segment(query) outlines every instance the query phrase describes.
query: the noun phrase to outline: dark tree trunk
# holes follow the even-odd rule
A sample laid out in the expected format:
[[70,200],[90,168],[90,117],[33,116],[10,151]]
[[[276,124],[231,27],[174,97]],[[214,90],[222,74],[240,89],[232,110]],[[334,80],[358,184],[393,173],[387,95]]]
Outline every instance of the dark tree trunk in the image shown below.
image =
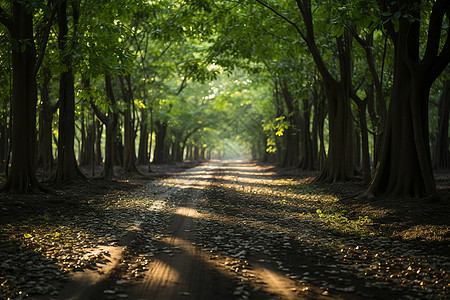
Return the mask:
[[93,123],[90,123],[85,126],[86,130],[86,135],[84,139],[82,137],[82,143],[81,152],[79,158],[79,165],[81,166],[85,166],[89,165],[96,164],[95,150],[96,136],[96,129]]
[[[94,103],[91,99],[90,103],[98,119],[104,124],[106,128],[105,147],[105,155],[103,169],[101,173],[101,176],[107,179],[111,179],[114,175],[113,169],[114,165],[114,161],[116,156],[116,146],[117,132],[118,116],[115,97],[114,94],[110,75],[106,73],[104,77],[105,77],[105,90],[109,101],[112,108],[112,112],[108,112],[108,115],[100,110]],[[102,134],[100,130],[97,136],[99,141]]]
[[200,159],[203,161],[207,160],[206,159],[205,154],[206,148],[202,147],[200,151]]
[[439,105],[438,127],[437,138],[435,149],[435,160],[434,164],[435,168],[440,169],[450,169],[450,162],[449,139],[449,124],[450,102],[450,79],[444,82],[443,90],[440,98]]
[[183,149],[181,140],[178,136],[173,143],[172,152],[172,161],[175,162],[182,162],[183,160]]
[[[318,149],[313,153],[317,153],[317,169],[322,170],[325,164],[326,158],[326,154],[324,140],[324,133],[323,135],[324,128],[324,124],[327,113],[326,112],[325,98],[323,94],[323,89],[320,89],[320,91],[316,90],[313,91],[314,116],[314,135],[317,135],[317,139],[319,144]],[[317,141],[314,146],[317,148]]]
[[325,84],[328,103],[329,137],[329,141],[328,156],[323,167],[315,181],[335,182],[344,181],[352,178],[355,170],[353,149],[354,145],[353,137],[353,124],[350,115],[350,109],[348,93],[342,84],[338,83],[331,86]]
[[[432,84],[448,64],[450,60],[450,39],[446,40],[444,48],[440,48],[440,43],[442,24],[445,14],[450,10],[450,3],[446,0],[438,0],[433,5],[428,31],[426,49],[423,58],[419,59],[420,37],[420,30],[421,22],[411,22],[404,18],[399,18],[400,26],[396,32],[390,22],[386,24],[389,34],[395,45],[394,64],[394,78],[381,152],[380,162],[373,179],[365,194],[370,198],[380,195],[403,196],[415,198],[436,197],[436,188],[432,170],[429,142],[428,113],[429,92]],[[398,3],[392,2],[389,7],[394,12],[398,10],[400,5],[403,14],[409,14],[420,20],[420,1],[412,1],[418,5],[413,5],[405,0]],[[381,7],[386,11],[388,7]],[[446,29],[448,34],[450,29]],[[438,49],[442,49],[440,54]]]
[[[95,148],[96,130],[94,122],[96,121],[89,117],[87,118],[90,114],[90,112],[87,112],[87,107],[83,107],[83,110],[81,116],[81,144],[79,157],[78,162],[79,166],[84,166],[91,165],[95,164]],[[90,94],[91,90],[91,85],[90,81],[86,76],[82,75],[81,83],[82,85],[82,89],[86,91]],[[92,99],[88,99],[87,103],[90,103]]]
[[57,105],[52,105],[50,100],[49,91],[49,85],[51,77],[50,69],[46,68],[44,70],[44,80],[41,87],[41,110],[39,114],[39,130],[38,149],[37,164],[43,168],[43,171],[46,176],[50,176],[55,163],[52,150],[52,141],[53,129],[52,125],[53,121],[53,116],[57,109]]
[[118,122],[115,140],[115,151],[114,164],[122,167],[123,169],[124,148],[123,140],[121,131],[120,130],[121,126],[119,120],[118,121]]
[[370,159],[369,148],[368,131],[367,126],[366,107],[367,101],[361,101],[361,105],[359,107],[358,105],[359,122],[361,133],[362,160],[363,174],[363,179],[362,184],[369,184],[372,177],[371,174]]
[[149,136],[146,119],[147,120],[145,111],[142,108],[140,112],[141,114],[141,121],[139,125],[140,131],[140,135],[138,153],[138,163],[142,165],[147,165],[149,162],[148,148],[149,140]]
[[363,178],[362,183],[365,185],[369,184],[372,178],[371,173],[370,160],[368,135],[367,120],[366,112],[367,108],[367,104],[370,100],[369,101],[369,97],[363,100],[358,97],[354,91],[352,91],[352,97],[358,108],[359,125],[361,133],[361,141],[358,137],[358,144],[357,149],[361,149],[362,157],[362,162]]
[[324,82],[324,88],[327,100],[329,123],[329,141],[328,156],[323,167],[315,180],[330,182],[347,181],[353,177],[355,170],[354,160],[353,125],[350,114],[349,90],[352,83],[351,39],[349,31],[345,30],[343,37],[337,38],[337,45],[339,60],[339,67],[340,81],[336,80],[327,68],[318,48],[315,40],[313,24],[313,20],[310,0],[298,0],[297,3],[305,24],[306,32],[304,32],[298,27],[296,27],[307,45]]
[[74,82],[74,77],[72,67],[71,50],[68,39],[68,28],[67,3],[63,1],[58,4],[58,25],[59,29],[58,44],[61,52],[62,62],[67,68],[60,76],[59,99],[59,126],[58,149],[58,155],[56,172],[54,176],[54,180],[56,184],[60,184],[64,182],[80,179],[86,179],[79,169],[76,161],[74,148],[75,128],[75,105]]
[[193,160],[195,161],[199,161],[200,159],[200,150],[198,146],[194,146],[193,156]]
[[102,139],[103,127],[97,119],[94,121],[95,125],[96,134],[95,143],[95,163],[96,165],[100,165],[102,162],[102,150],[101,143]]
[[153,145],[153,136],[154,128],[153,113],[153,109],[154,108],[150,107],[150,135],[149,137],[150,141],[148,151],[149,158],[148,161],[148,172],[152,172],[151,165],[151,156]]
[[17,42],[17,47],[13,48],[12,55],[13,85],[11,111],[12,109],[12,135],[11,139],[12,149],[12,153],[11,168],[7,179],[2,188],[4,190],[21,193],[32,191],[44,190],[37,180],[35,172],[36,124],[37,87],[35,74],[36,58],[36,52],[33,35],[33,26],[32,11],[25,6],[28,6],[20,1],[13,1],[11,25],[10,31],[12,40]]
[[166,144],[165,140],[166,138],[167,126],[165,122],[162,122],[158,120],[155,122],[156,128],[155,145],[154,154],[154,158],[153,163],[156,164],[162,164],[166,163],[165,157],[166,155]]
[[186,160],[192,161],[193,159],[193,146],[194,145],[190,144],[186,147],[188,147],[187,149]]
[[301,152],[302,158],[299,167],[304,170],[313,170],[315,166],[316,162],[317,153],[315,151],[313,144],[313,140],[310,128],[311,116],[311,109],[310,102],[308,98],[303,98],[303,112],[301,132]]
[[300,159],[300,149],[299,112],[299,108],[292,94],[289,90],[288,85],[286,81],[282,81],[279,85],[281,91],[281,95],[285,103],[287,110],[285,114],[286,121],[289,123],[289,127],[285,131],[283,135],[283,159],[281,165],[283,168],[290,167],[295,167],[299,165]]
[[124,79],[123,76],[119,76],[123,98],[125,103],[125,107],[123,113],[124,119],[124,140],[123,163],[122,168],[123,172],[129,173],[140,174],[136,166],[136,151],[135,147],[136,133],[134,129],[134,119],[132,115],[133,95],[133,91],[131,85],[131,75],[127,75]]
[[[351,27],[351,31],[356,40],[361,44],[365,52],[366,60],[373,82],[366,91],[367,97],[366,99],[369,113],[374,130],[374,161],[378,163],[378,159],[381,147],[382,134],[387,112],[386,111],[386,102],[384,98],[382,86],[382,74],[379,76],[376,68],[375,57],[373,53],[373,33],[367,34],[365,39],[363,39],[357,34],[355,29]],[[363,181],[365,182],[368,178],[364,177]],[[375,99],[376,101],[376,111],[375,108]],[[387,44],[385,42],[385,49]],[[367,169],[367,166],[363,167]],[[376,98],[373,96],[376,95]],[[381,72],[383,72],[382,68]],[[366,129],[367,125],[365,125]]]
[[2,111],[4,112],[0,114],[0,170],[4,170],[7,166],[7,160],[9,149],[9,137],[8,130],[9,132],[8,125],[8,113],[9,109],[7,109],[7,105],[5,104],[4,103]]

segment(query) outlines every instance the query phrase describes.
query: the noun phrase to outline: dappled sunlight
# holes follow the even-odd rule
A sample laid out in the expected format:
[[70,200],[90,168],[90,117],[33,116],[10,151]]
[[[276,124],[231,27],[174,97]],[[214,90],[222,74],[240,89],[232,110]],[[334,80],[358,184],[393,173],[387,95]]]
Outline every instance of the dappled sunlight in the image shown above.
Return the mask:
[[152,200],[152,204],[151,205],[148,209],[148,210],[153,211],[158,211],[162,210],[166,208],[167,201],[161,200]]
[[163,259],[153,258],[152,261],[152,269],[151,267],[149,277],[154,285],[160,285],[160,286],[168,289],[177,287],[180,284],[184,282],[188,279],[181,276],[179,271],[174,268],[168,263],[162,260]]
[[[225,277],[230,279],[240,271],[242,277],[246,280],[250,278],[258,276],[260,283],[264,283],[264,291],[273,294],[282,294],[284,299],[298,299],[297,291],[302,291],[294,280],[289,279],[282,273],[278,271],[264,267],[261,263],[251,262],[251,266],[247,266],[248,263],[234,257],[206,249],[198,251],[203,248],[189,240],[175,236],[171,236],[161,240],[166,244],[181,250],[184,255],[188,255],[199,258],[198,262],[206,265],[210,268],[214,269]],[[303,291],[311,288],[318,290],[318,288],[311,286],[307,287],[303,286]],[[152,281],[157,274],[151,273]]]
[[[344,280],[338,290],[346,293],[354,291],[353,282],[360,280],[367,288],[384,289],[391,282],[406,282],[405,291],[426,288],[433,284],[442,289],[447,271],[439,267],[442,256],[428,257],[414,250],[414,244],[380,237],[369,227],[371,220],[364,216],[351,216],[339,211],[326,210],[329,204],[338,201],[337,197],[323,193],[320,186],[309,185],[307,179],[290,179],[261,175],[266,173],[260,171],[253,173],[242,170],[243,176],[239,176],[235,169],[228,173],[218,166],[200,175],[194,170],[143,185],[138,189],[115,194],[100,206],[94,206],[77,219],[86,221],[82,227],[53,224],[43,228],[24,227],[22,235],[13,237],[26,247],[71,273],[70,282],[80,285],[92,286],[109,276],[119,264],[130,274],[127,280],[142,279],[132,290],[145,299],[155,291],[160,292],[164,289],[176,289],[176,295],[195,296],[189,292],[191,268],[217,271],[219,280],[232,281],[237,278],[246,284],[247,291],[258,290],[288,299],[306,295],[322,295],[324,285],[317,280],[329,281],[334,276]],[[305,267],[289,266],[290,259],[294,262],[305,259],[311,261],[302,263]],[[309,269],[313,258],[319,261],[314,272]],[[410,228],[408,238],[414,239],[414,228]],[[83,292],[72,288],[71,293],[82,296]],[[199,167],[200,173],[207,169]],[[83,271],[71,274],[75,270]]]
[[187,207],[177,207],[174,214],[182,216],[190,217],[191,218],[199,218],[204,217],[198,213],[195,209]]

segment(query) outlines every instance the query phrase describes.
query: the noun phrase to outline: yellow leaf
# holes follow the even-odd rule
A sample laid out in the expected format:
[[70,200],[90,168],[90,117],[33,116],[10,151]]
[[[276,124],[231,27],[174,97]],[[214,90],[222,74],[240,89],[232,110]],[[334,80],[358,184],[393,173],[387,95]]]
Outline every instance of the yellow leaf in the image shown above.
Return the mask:
[[32,238],[32,235],[30,234],[24,234],[24,236],[26,239],[31,238]]
[[55,238],[58,238],[61,234],[59,232],[55,232]]

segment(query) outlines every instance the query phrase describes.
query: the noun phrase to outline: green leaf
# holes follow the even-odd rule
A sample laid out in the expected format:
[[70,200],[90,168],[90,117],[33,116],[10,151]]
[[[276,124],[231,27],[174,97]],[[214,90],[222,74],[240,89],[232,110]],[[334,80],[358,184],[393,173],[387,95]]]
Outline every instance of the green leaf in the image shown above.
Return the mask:
[[392,24],[393,22],[395,32],[398,32],[399,28],[399,21],[397,20],[392,19]]

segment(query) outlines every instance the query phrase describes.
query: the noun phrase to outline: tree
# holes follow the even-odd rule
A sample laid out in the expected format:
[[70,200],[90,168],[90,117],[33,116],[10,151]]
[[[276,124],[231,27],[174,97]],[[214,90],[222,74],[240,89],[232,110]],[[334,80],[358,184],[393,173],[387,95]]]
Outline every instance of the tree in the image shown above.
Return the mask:
[[438,111],[438,127],[436,143],[435,150],[435,158],[434,167],[438,169],[450,169],[450,162],[449,139],[449,125],[450,103],[450,81],[448,79],[444,81],[441,95],[439,100]]
[[[28,7],[27,3],[20,1],[14,1],[12,4],[12,14],[11,18],[0,6],[0,20],[3,25],[8,28],[13,45],[12,50],[12,59],[13,81],[11,111],[12,109],[12,126],[11,149],[12,153],[11,168],[9,175],[2,188],[8,191],[21,193],[43,191],[47,191],[38,181],[35,174],[36,116],[37,89],[36,76],[39,65],[33,33],[33,10]],[[41,46],[40,57],[45,53],[45,47]],[[50,24],[52,18],[48,18]],[[45,45],[47,40],[44,37]]]
[[[397,2],[385,1],[378,2],[385,19],[385,27],[395,47],[394,58],[394,77],[384,134],[380,160],[372,182],[364,194],[370,198],[382,195],[419,198],[436,196],[436,188],[432,170],[429,142],[428,113],[429,92],[432,84],[450,62],[450,28],[446,28],[447,40],[442,44],[442,33],[445,16],[450,17],[450,2],[445,0],[438,0],[433,2],[411,1],[402,0]],[[426,45],[421,57],[421,30],[425,25],[427,30]]]
[[[64,182],[79,179],[85,177],[79,169],[77,163],[75,156],[74,144],[75,130],[75,105],[74,82],[74,77],[72,65],[72,53],[74,40],[69,42],[69,37],[67,9],[67,1],[62,1],[58,3],[58,26],[59,30],[58,43],[59,49],[61,53],[61,63],[66,67],[65,71],[60,74],[59,103],[59,127],[58,150],[57,167],[54,176],[54,180],[56,184],[60,184]],[[77,35],[77,30],[79,14],[79,9],[78,4],[73,1],[69,1],[72,5],[73,21],[73,40]]]
[[311,0],[297,0],[296,5],[302,17],[304,28],[287,18],[276,9],[260,0],[255,0],[260,4],[273,12],[279,17],[293,26],[300,36],[305,42],[322,77],[324,84],[325,93],[327,97],[329,128],[330,132],[329,141],[328,157],[316,180],[332,182],[343,181],[350,179],[354,174],[355,169],[353,153],[353,124],[351,119],[350,110],[349,94],[352,81],[351,56],[352,47],[350,33],[346,30],[336,38],[337,50],[339,62],[339,80],[335,77],[327,66],[318,46],[315,34],[315,29],[313,19]]

